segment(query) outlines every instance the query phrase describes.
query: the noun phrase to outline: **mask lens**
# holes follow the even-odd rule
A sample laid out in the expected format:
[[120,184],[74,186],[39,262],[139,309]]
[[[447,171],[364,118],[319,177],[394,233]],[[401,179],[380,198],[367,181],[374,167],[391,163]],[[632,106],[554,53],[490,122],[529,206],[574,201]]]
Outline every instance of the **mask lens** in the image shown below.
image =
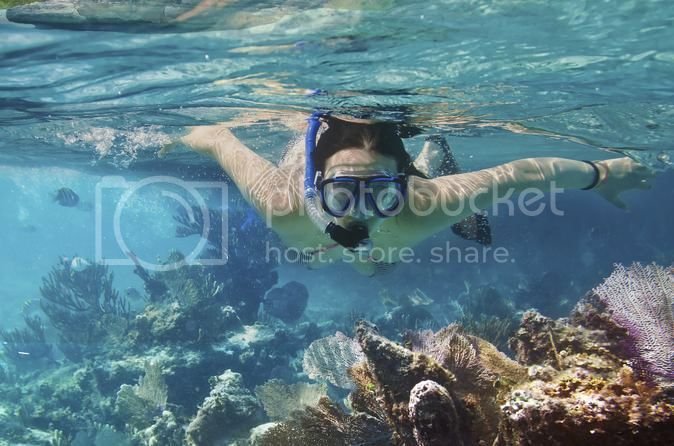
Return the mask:
[[402,200],[402,194],[400,185],[398,183],[391,181],[378,181],[371,184],[372,192],[372,197],[377,208],[380,212],[385,213],[396,210],[399,206]]
[[355,193],[358,185],[354,182],[348,181],[336,181],[325,184],[323,188],[323,196],[325,205],[328,211],[335,216],[344,216],[353,205],[355,200]]

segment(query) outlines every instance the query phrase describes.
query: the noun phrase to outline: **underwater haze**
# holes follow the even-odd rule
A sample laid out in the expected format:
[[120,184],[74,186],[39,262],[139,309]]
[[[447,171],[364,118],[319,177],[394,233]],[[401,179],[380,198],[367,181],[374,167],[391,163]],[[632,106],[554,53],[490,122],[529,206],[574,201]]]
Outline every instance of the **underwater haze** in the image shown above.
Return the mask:
[[[442,0],[438,1],[356,0],[291,1],[181,0],[0,0],[0,342],[0,445],[275,445],[586,444],[673,444],[674,396],[672,303],[674,278],[674,3],[662,0]],[[190,127],[226,123],[243,143],[274,164],[304,137],[304,119],[316,110],[393,122],[414,130],[403,141],[413,160],[429,135],[443,135],[463,172],[475,171],[523,158],[546,157],[597,160],[628,156],[653,170],[652,188],[623,194],[627,209],[618,209],[593,191],[565,190],[537,212],[487,210],[493,243],[488,247],[460,238],[449,227],[414,248],[413,258],[384,274],[366,278],[345,263],[312,271],[270,230],[215,161],[179,143]],[[550,413],[550,426],[536,416]],[[433,434],[423,420],[441,428]]]

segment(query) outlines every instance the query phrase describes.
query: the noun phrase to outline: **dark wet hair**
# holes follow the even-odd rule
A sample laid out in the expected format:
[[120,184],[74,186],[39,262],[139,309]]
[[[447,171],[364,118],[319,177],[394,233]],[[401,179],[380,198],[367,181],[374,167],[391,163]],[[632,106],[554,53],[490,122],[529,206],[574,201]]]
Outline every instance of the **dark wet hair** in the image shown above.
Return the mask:
[[388,156],[397,161],[397,172],[427,178],[427,176],[417,169],[414,165],[410,155],[405,149],[401,136],[400,126],[394,123],[386,122],[359,123],[342,120],[328,115],[325,119],[329,127],[323,132],[318,140],[313,160],[316,171],[324,171],[326,160],[339,151],[348,148],[361,148],[365,150],[370,150],[382,155]]

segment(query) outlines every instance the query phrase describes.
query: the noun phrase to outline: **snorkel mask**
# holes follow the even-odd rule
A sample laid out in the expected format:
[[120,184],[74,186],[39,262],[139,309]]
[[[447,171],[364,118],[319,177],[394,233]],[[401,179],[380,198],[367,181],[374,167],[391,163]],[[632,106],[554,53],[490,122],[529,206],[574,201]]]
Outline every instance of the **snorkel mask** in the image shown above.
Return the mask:
[[398,174],[394,174],[386,171],[375,172],[371,171],[364,172],[352,171],[343,172],[337,171],[329,178],[323,179],[320,171],[316,175],[315,186],[319,194],[323,210],[331,216],[339,218],[349,215],[358,218],[369,218],[374,217],[385,218],[397,215],[403,206],[406,189],[406,176]]

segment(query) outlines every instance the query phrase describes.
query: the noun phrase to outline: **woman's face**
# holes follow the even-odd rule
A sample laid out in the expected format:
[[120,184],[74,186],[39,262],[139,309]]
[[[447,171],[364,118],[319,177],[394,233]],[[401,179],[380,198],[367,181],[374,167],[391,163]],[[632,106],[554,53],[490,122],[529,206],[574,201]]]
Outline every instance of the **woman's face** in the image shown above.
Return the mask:
[[[366,177],[384,173],[389,175],[393,175],[397,174],[397,161],[393,158],[373,151],[356,148],[349,148],[338,151],[330,157],[326,159],[324,177],[326,179],[344,175],[350,175],[358,177]],[[364,224],[371,232],[382,219],[374,215],[369,215],[356,209],[342,218],[337,218],[337,224],[347,228],[356,224]]]

